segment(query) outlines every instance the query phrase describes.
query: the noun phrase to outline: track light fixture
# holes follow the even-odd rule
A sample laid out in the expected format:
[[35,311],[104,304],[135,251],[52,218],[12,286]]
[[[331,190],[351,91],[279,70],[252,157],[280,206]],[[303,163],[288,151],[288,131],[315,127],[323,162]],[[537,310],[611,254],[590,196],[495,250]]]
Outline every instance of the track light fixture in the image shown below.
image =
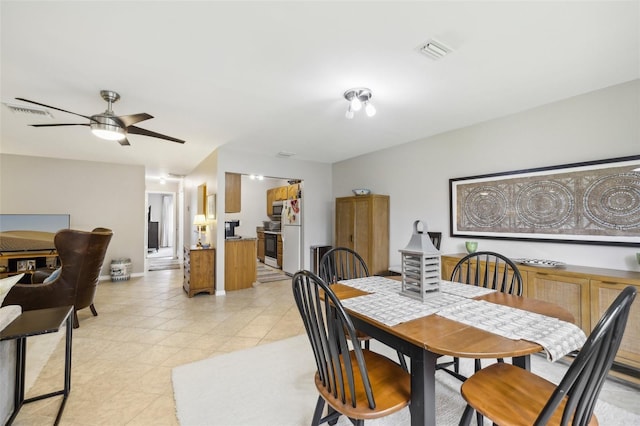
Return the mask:
[[376,114],[376,110],[370,100],[372,96],[371,90],[367,88],[353,88],[344,92],[344,98],[350,103],[346,113],[346,118],[351,119],[354,117],[356,111],[358,111],[364,107],[367,116],[371,117]]

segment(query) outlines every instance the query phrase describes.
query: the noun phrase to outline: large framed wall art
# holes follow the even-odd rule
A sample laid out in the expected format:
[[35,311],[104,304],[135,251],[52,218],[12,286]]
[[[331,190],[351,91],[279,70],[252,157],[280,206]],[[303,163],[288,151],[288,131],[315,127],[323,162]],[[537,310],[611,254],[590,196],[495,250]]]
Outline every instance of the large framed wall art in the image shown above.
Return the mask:
[[466,237],[630,246],[640,246],[640,155],[595,161],[450,179],[450,229],[452,237]]

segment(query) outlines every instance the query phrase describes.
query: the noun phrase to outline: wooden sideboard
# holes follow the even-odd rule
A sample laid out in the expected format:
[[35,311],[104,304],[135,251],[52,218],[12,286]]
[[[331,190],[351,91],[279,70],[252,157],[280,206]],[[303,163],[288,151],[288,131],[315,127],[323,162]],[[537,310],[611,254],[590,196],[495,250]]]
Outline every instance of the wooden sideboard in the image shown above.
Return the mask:
[[216,252],[215,248],[192,248],[184,247],[183,289],[187,292],[188,297],[193,297],[196,293],[207,292],[214,295],[215,287],[215,258]]
[[[640,292],[640,272],[570,265],[550,268],[523,264],[517,264],[523,279],[523,295],[529,297],[554,303],[563,307],[573,314],[576,323],[588,335],[595,326],[602,315],[625,286],[634,285]],[[640,303],[637,297],[632,306],[625,333],[615,361],[636,382],[640,381]],[[456,264],[465,254],[442,255],[442,278],[448,280]]]

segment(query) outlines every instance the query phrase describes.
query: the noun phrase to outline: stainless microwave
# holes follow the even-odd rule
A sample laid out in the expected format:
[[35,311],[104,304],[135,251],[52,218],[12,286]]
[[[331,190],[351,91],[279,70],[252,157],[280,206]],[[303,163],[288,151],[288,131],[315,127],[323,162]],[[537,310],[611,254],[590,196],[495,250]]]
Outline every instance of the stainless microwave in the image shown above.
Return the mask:
[[282,215],[283,207],[283,202],[281,201],[274,201],[272,205],[272,215],[275,216],[280,216]]

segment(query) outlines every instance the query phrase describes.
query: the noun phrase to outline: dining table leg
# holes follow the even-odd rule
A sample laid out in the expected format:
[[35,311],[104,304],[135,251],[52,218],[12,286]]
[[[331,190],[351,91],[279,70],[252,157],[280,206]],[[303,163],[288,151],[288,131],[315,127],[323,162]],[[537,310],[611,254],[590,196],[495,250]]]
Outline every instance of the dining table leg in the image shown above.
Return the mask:
[[513,365],[524,369],[528,371],[531,371],[531,364],[530,355],[525,355],[523,356],[517,357],[513,357]]
[[435,386],[435,374],[438,355],[416,347],[410,356],[411,362],[411,400],[410,409],[412,426],[435,426],[436,422],[436,414],[435,407],[436,403]]

